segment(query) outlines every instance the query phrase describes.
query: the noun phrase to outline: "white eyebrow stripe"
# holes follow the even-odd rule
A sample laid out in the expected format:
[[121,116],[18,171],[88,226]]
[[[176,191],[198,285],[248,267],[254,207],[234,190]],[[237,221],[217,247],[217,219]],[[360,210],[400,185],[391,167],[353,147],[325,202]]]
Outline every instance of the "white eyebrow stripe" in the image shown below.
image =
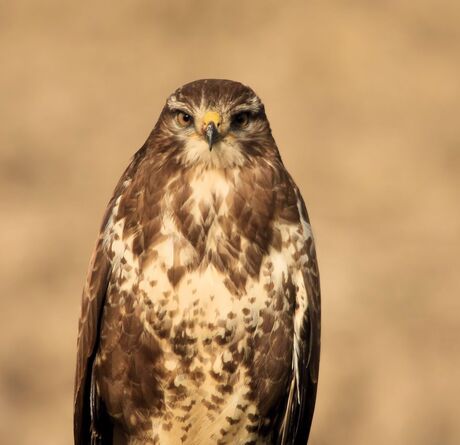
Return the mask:
[[232,113],[232,114],[236,114],[240,112],[246,111],[250,112],[255,113],[259,112],[261,109],[261,103],[259,102],[254,102],[252,103],[247,103],[239,105],[231,109]]
[[167,106],[172,110],[181,110],[185,111],[190,114],[193,114],[191,107],[187,104],[183,102],[178,100],[175,96],[171,96],[167,101]]

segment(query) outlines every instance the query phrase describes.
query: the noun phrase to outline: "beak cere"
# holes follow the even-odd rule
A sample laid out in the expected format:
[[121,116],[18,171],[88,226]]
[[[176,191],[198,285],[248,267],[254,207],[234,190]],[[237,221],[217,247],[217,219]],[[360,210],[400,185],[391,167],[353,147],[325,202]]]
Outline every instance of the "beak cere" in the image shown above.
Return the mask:
[[210,152],[213,145],[219,137],[219,133],[218,129],[220,125],[221,121],[221,117],[219,113],[213,111],[209,111],[204,115],[203,122],[203,132],[209,147]]

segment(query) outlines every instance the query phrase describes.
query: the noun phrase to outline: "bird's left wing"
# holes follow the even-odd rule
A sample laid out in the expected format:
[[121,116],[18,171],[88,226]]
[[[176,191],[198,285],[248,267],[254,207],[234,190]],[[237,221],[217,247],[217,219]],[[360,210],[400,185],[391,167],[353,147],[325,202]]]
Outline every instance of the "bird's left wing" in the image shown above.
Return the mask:
[[301,244],[296,299],[296,307],[294,319],[294,327],[293,370],[291,384],[279,442],[280,445],[305,445],[308,440],[315,405],[318,379],[320,351],[321,311],[319,273],[314,242],[305,205],[298,189],[292,181],[293,188],[296,196],[298,214],[300,219],[301,231],[303,235]]

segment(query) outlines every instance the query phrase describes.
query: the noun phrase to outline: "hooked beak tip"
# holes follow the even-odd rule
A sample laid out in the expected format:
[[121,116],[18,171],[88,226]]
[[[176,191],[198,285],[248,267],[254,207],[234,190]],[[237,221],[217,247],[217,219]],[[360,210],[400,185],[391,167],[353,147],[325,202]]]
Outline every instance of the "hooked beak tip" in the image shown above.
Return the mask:
[[205,131],[206,139],[208,143],[209,149],[211,152],[212,148],[212,147],[216,140],[218,135],[218,132],[214,122],[210,122],[206,127]]

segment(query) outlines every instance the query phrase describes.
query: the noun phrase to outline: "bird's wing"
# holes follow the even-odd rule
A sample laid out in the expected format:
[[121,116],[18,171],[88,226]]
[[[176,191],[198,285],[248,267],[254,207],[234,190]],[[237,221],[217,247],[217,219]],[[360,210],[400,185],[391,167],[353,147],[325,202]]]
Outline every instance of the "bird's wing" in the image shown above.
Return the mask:
[[303,247],[300,259],[301,263],[297,281],[296,308],[294,320],[293,374],[279,442],[282,445],[305,445],[308,440],[315,404],[319,369],[321,312],[319,273],[317,263],[315,248],[308,217],[304,203],[299,191],[294,184],[294,190],[297,197],[297,204],[303,236]]
[[112,265],[107,250],[106,229],[111,222],[118,199],[131,181],[140,161],[144,158],[145,146],[137,152],[132,161],[122,176],[109,203],[104,217],[100,233],[90,263],[86,282],[83,292],[77,344],[77,359],[74,392],[74,439],[75,445],[97,445],[107,443],[107,438],[101,437],[101,432],[96,430],[96,423],[98,419],[100,406],[96,393],[92,370],[94,360],[97,350],[99,339],[100,325],[106,294],[110,279]]
[[77,362],[74,395],[74,436],[76,445],[89,444],[91,439],[91,409],[90,398],[92,379],[92,365],[97,347],[100,320],[110,274],[110,262],[105,250],[102,236],[100,236],[91,260],[86,284],[83,291],[81,316],[79,323],[79,331],[77,343]]

